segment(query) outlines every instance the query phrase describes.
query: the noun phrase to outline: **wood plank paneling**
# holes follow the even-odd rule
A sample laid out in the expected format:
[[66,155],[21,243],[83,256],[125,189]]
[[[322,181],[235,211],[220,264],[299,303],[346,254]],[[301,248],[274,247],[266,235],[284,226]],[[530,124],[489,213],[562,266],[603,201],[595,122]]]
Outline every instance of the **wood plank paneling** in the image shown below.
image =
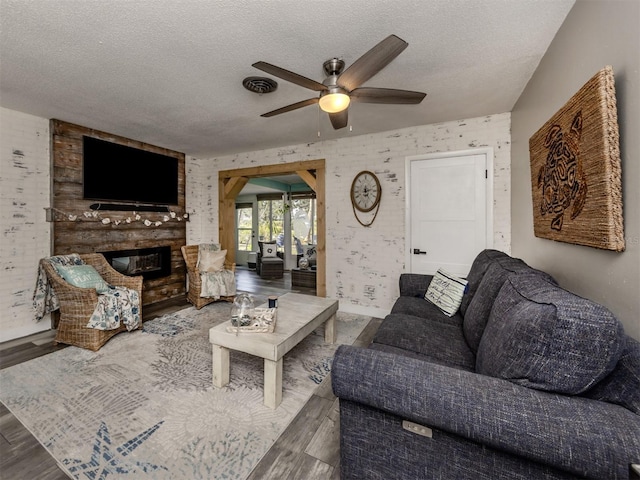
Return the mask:
[[[150,305],[166,299],[184,295],[185,291],[186,271],[180,250],[181,246],[186,244],[185,205],[185,157],[182,153],[58,120],[51,120],[53,189],[52,193],[53,221],[53,254],[84,253],[145,248],[167,245],[171,247],[171,275],[144,281],[142,305]],[[140,149],[178,158],[178,205],[170,207],[180,219],[164,220],[165,212],[139,212],[141,218],[138,222],[133,215],[134,207],[129,211],[100,211],[97,218],[83,216],[85,212],[90,211],[90,205],[98,202],[83,199],[82,184],[82,139],[84,135]],[[153,181],[153,172],[149,172],[149,177],[139,181]],[[105,224],[101,221],[108,217],[112,223]],[[69,220],[69,215],[78,216],[76,221]],[[149,227],[143,223],[146,218],[152,223]],[[158,226],[154,224],[158,221],[163,223]],[[127,223],[127,218],[131,219],[131,223]]]

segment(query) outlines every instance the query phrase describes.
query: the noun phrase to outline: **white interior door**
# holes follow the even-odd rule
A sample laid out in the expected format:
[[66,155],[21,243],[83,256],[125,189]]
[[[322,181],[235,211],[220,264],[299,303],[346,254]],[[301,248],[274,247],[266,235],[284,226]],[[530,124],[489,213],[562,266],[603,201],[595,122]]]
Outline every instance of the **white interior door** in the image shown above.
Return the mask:
[[493,152],[488,149],[411,157],[407,159],[407,216],[407,267],[410,272],[432,274],[439,268],[460,276],[467,276],[474,258],[481,250],[492,247],[492,165]]

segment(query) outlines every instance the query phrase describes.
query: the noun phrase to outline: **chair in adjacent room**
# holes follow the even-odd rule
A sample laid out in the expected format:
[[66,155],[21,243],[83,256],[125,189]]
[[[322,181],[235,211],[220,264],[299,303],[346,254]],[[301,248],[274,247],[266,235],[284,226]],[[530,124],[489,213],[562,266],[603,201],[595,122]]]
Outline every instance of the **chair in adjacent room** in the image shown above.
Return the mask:
[[275,278],[283,278],[284,268],[284,260],[278,255],[276,242],[264,242],[258,241],[259,249],[257,259],[256,270],[260,277],[264,279]]
[[[59,309],[59,318],[54,343],[62,343],[96,351],[100,349],[107,341],[120,332],[142,328],[142,298],[143,276],[126,276],[114,269],[100,253],[48,257],[40,260],[34,303],[38,320],[46,313]],[[114,302],[123,301],[119,308],[116,327],[110,324],[116,318],[113,310]],[[74,271],[74,267],[82,267],[82,271]],[[88,326],[91,320],[93,328]],[[94,267],[87,270],[86,266]]]
[[186,245],[181,247],[181,251],[186,264],[188,284],[187,300],[198,309],[219,300],[232,302],[236,294],[235,269],[236,265],[226,261],[226,250],[222,250],[219,244],[203,244],[201,245]]

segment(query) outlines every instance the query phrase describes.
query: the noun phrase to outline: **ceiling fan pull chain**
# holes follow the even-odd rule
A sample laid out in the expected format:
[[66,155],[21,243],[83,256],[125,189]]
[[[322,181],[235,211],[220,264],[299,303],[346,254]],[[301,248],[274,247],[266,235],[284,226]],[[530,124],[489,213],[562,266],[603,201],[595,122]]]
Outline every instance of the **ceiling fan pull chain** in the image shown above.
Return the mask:
[[356,209],[354,205],[352,205],[352,210],[353,208],[354,215],[359,223],[363,226],[366,227],[370,227],[375,220],[377,216],[379,210],[380,204],[378,203],[373,217],[370,222],[365,224],[358,216]]

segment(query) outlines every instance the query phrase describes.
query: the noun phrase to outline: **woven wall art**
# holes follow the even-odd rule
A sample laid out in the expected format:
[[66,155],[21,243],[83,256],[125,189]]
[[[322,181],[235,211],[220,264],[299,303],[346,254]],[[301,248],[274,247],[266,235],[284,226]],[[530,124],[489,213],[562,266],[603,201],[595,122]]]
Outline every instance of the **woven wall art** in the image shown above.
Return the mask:
[[529,140],[532,187],[534,230],[537,237],[617,251],[623,251],[625,247],[622,207],[621,168],[619,145],[619,136],[613,70],[609,65],[595,75],[554,115]]

